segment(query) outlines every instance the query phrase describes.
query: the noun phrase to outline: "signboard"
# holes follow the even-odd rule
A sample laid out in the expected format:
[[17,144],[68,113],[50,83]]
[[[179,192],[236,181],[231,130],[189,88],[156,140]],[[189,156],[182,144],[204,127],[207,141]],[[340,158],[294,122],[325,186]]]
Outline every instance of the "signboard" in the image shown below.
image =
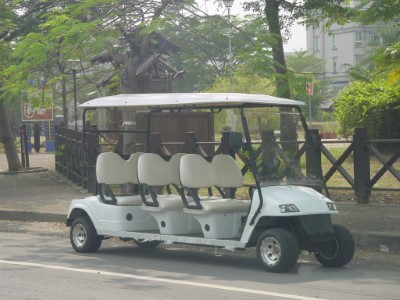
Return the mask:
[[52,121],[53,119],[53,108],[49,108],[39,107],[34,108],[30,103],[23,103],[22,106],[22,121]]
[[314,95],[313,94],[313,83],[311,82],[306,82],[306,94],[310,96]]

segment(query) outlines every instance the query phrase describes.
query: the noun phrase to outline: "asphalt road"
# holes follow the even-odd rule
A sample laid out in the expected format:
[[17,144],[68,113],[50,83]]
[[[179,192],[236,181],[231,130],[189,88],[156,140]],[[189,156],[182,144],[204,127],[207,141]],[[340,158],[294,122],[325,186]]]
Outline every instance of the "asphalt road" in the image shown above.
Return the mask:
[[77,254],[70,245],[65,228],[58,224],[47,223],[46,231],[54,234],[40,234],[40,230],[32,231],[22,223],[10,223],[8,227],[4,221],[0,229],[0,299],[175,299],[337,299],[399,299],[400,291],[400,268],[390,265],[379,267],[372,264],[351,264],[344,268],[335,269],[323,268],[309,255],[303,256],[295,270],[286,274],[273,274],[265,272],[257,262],[252,251],[234,252],[204,248],[170,245],[152,249],[141,249],[129,243],[114,239],[106,240],[98,252],[93,254]]

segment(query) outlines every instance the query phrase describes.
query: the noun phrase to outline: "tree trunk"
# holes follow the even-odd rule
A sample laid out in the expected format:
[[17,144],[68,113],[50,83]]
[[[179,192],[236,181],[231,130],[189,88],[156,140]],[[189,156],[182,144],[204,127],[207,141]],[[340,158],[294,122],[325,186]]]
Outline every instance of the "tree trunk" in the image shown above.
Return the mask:
[[274,66],[276,73],[276,80],[277,96],[290,99],[291,97],[288,79],[287,74],[287,69],[284,52],[283,45],[283,41],[281,31],[280,21],[279,20],[280,0],[265,0],[265,14],[270,33],[272,37],[275,41],[272,50],[273,56]]
[[[270,33],[275,41],[272,48],[274,67],[276,74],[276,82],[277,96],[289,99],[291,98],[290,88],[287,73],[287,69],[283,45],[283,40],[281,32],[281,28],[279,18],[280,0],[265,0],[265,14]],[[296,120],[289,114],[282,116],[280,121],[281,137],[282,141],[297,141]],[[283,146],[285,151],[295,152],[299,149],[297,143],[288,143]],[[291,108],[281,108],[281,112],[289,112]]]
[[8,164],[9,171],[17,171],[22,169],[22,165],[20,160],[18,154],[15,144],[13,135],[9,120],[7,114],[5,106],[2,100],[0,100],[0,133],[2,137],[4,147]]

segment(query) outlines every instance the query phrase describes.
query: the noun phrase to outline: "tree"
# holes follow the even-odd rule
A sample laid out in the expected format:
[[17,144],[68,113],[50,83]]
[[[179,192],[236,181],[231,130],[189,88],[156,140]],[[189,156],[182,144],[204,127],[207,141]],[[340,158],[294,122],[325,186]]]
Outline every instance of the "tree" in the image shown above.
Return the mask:
[[6,109],[6,101],[13,101],[13,98],[6,95],[8,95],[4,90],[4,86],[10,79],[5,75],[4,70],[13,62],[13,58],[10,54],[13,50],[15,44],[21,36],[36,29],[43,19],[44,14],[49,11],[52,7],[58,5],[58,1],[0,1],[0,18],[2,21],[0,25],[0,133],[2,137],[10,172],[22,169],[22,166],[18,156]]
[[[147,69],[160,59],[161,55],[165,55],[178,49],[157,33],[163,13],[172,2],[168,0],[155,0],[117,1],[105,0],[96,1],[72,2],[52,10],[47,16],[39,31],[26,35],[19,44],[16,54],[21,56],[22,62],[8,69],[9,74],[15,79],[15,83],[10,84],[6,87],[9,92],[18,90],[26,83],[26,79],[34,72],[40,73],[53,84],[61,83],[64,115],[66,119],[66,78],[68,71],[67,64],[69,60],[78,58],[81,62],[80,73],[84,73],[86,81],[101,69],[107,72],[114,68],[120,79],[120,92],[125,93],[145,93],[150,91],[149,81],[153,72],[162,72],[154,67],[150,73]],[[134,113],[127,113],[127,118],[134,121]],[[108,64],[109,68],[103,68],[92,64]],[[131,148],[125,152],[131,152]],[[135,129],[130,127],[125,129]]]
[[[193,15],[180,19],[177,31],[176,24],[166,24],[162,32],[181,47],[181,51],[171,57],[171,61],[186,71],[185,80],[176,82],[174,87],[179,91],[190,92],[208,90],[213,84],[215,80],[224,77],[229,77],[232,70],[234,74],[233,81],[238,76],[257,75],[261,77],[271,73],[272,59],[270,53],[267,49],[270,47],[269,36],[262,22],[249,16],[242,18],[231,17],[231,23],[219,15],[210,16],[206,15]],[[228,40],[230,34],[232,47],[232,59],[229,58],[228,47]],[[242,91],[234,85],[234,92]],[[229,87],[219,92],[229,92]]]
[[[11,128],[7,114],[6,107],[4,103],[5,99],[4,100],[0,91],[0,134],[6,153],[8,163],[9,167],[9,170],[14,171],[18,170],[22,168],[22,166],[17,153]],[[0,71],[1,72],[3,71],[7,61],[9,58],[9,54],[10,46],[8,42],[5,38],[8,33],[14,25],[13,19],[14,17],[12,10],[7,6],[5,2],[0,2],[0,19],[5,20],[0,26]],[[0,88],[4,83],[4,79],[0,78]]]
[[[188,16],[179,18],[179,23],[166,22],[163,26],[162,33],[175,43],[181,47],[181,51],[172,56],[170,61],[180,69],[185,69],[185,80],[179,80],[174,83],[174,87],[175,91],[184,92],[199,92],[208,88],[214,81],[216,77],[228,74],[230,69],[227,49],[229,25],[226,20],[217,15],[213,16],[203,15],[190,15]],[[233,44],[236,50],[240,44],[238,33],[234,31],[232,39],[234,40]],[[236,60],[233,59],[232,69],[236,67]]]

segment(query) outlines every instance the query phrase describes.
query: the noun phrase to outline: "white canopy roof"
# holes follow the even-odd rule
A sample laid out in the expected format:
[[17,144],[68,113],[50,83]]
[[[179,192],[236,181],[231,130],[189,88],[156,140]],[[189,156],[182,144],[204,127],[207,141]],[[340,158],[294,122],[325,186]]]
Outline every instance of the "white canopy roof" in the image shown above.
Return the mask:
[[80,107],[87,108],[105,108],[109,107],[122,108],[133,108],[138,110],[145,109],[152,109],[159,108],[166,109],[170,108],[221,107],[226,106],[257,105],[295,106],[304,105],[304,102],[298,101],[266,95],[254,94],[224,93],[164,93],[162,94],[123,94],[98,98],[86,102],[80,105]]

